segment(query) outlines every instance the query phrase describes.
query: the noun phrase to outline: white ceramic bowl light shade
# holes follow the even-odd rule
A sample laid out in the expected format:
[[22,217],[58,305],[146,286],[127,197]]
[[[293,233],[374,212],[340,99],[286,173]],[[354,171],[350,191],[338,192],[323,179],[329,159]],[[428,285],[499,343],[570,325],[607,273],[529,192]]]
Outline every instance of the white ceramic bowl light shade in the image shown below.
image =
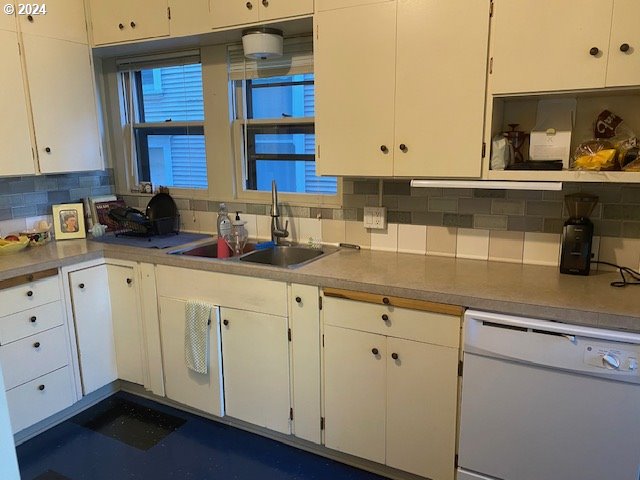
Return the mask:
[[244,30],[242,36],[243,48],[245,57],[252,59],[259,59],[263,60],[271,58],[276,58],[282,56],[283,48],[283,32],[277,29],[262,27],[258,27]]

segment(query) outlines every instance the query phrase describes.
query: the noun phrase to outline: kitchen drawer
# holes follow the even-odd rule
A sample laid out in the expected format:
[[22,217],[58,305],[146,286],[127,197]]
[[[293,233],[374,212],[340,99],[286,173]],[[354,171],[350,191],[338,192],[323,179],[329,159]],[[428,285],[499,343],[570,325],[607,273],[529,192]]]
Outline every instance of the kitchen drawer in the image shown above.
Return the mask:
[[64,367],[47,374],[10,390],[6,393],[13,434],[20,431],[74,404],[74,392],[70,367]]
[[196,299],[223,306],[284,317],[288,316],[287,293],[287,285],[283,282],[237,275],[186,269],[159,265],[156,270],[158,296],[179,299]]
[[64,324],[64,315],[62,302],[57,301],[0,318],[0,345],[6,345],[6,344],[44,331]]
[[11,343],[0,347],[0,365],[2,365],[6,389],[10,389],[64,366],[68,365],[68,356],[65,338],[66,330],[63,325],[55,328]]
[[389,336],[450,347],[459,348],[461,318],[457,316],[376,304],[345,299],[325,296],[323,300],[323,316],[325,324]]
[[[0,317],[8,315],[56,301],[61,299],[58,274],[37,280],[37,273],[18,279],[17,284],[0,290]],[[3,283],[11,285],[13,278],[0,283],[0,288]]]

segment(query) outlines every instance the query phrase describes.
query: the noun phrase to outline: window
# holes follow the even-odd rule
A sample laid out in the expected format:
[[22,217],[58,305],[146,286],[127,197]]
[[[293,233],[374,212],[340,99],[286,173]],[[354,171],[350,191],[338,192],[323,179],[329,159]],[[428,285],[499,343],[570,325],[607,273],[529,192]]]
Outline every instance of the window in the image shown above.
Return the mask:
[[230,49],[230,71],[235,99],[235,118],[241,132],[244,145],[242,150],[243,188],[248,191],[271,191],[271,180],[276,180],[280,192],[322,195],[337,195],[337,177],[317,177],[315,166],[315,135],[314,130],[315,92],[310,39],[295,39],[288,55],[286,39],[284,59],[268,60],[257,64],[247,65],[241,57],[234,56],[234,51]]
[[176,188],[207,189],[207,170],[204,131],[204,110],[202,76],[202,69],[199,59],[190,58],[169,59],[121,62],[120,67],[126,110],[126,122],[131,129],[133,160],[137,175],[137,181],[150,181],[155,186],[162,185]]

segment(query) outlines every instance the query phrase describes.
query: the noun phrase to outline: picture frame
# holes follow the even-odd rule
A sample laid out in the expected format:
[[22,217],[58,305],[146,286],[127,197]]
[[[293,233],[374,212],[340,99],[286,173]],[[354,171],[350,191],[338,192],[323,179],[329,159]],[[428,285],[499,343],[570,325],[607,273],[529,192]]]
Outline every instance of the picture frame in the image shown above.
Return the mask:
[[86,234],[84,216],[84,209],[82,203],[72,203],[66,204],[53,205],[52,208],[55,237],[56,240],[76,239],[86,238]]

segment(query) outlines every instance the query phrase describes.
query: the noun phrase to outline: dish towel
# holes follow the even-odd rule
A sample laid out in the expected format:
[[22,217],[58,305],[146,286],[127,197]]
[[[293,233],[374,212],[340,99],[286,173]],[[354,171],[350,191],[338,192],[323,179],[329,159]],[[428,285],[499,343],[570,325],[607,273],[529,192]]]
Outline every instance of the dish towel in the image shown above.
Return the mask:
[[195,372],[203,374],[207,374],[208,327],[213,309],[213,305],[198,301],[187,301],[185,308],[185,358],[186,366]]

